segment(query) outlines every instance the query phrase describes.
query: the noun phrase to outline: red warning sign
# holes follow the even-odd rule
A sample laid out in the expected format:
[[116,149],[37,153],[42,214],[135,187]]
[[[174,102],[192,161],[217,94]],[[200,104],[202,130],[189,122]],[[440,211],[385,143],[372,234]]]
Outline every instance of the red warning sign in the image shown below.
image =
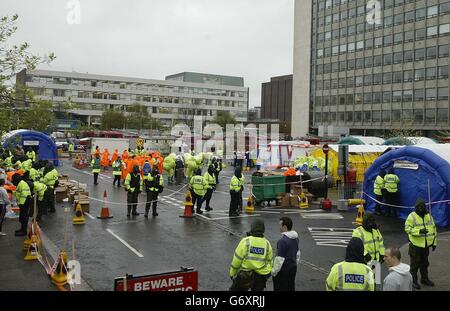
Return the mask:
[[124,283],[126,280],[127,286],[127,291],[198,291],[198,271],[194,271],[193,269],[186,269],[184,270],[159,274],[135,276],[129,275],[125,278],[125,277],[115,279],[114,284],[114,291],[125,291],[124,287]]

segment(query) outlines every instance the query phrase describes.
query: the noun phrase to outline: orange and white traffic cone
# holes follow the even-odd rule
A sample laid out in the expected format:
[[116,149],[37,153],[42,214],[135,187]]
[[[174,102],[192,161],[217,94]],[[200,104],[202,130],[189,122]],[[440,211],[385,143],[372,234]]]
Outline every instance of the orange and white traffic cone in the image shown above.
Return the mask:
[[101,210],[101,212],[99,216],[97,216],[97,218],[102,219],[106,219],[113,218],[113,216],[111,214],[110,216],[109,207],[106,206],[107,194],[106,189],[104,192],[104,205]]
[[188,190],[185,196],[184,203],[185,206],[184,213],[183,215],[180,215],[180,217],[185,218],[192,218],[196,216],[194,215],[193,214],[193,209],[192,196],[190,191]]

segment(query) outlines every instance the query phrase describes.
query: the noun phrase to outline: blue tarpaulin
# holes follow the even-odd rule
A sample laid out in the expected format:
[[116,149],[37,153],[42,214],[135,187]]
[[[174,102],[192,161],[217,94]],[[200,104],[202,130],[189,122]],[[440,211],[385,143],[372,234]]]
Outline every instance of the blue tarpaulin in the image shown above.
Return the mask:
[[47,160],[52,161],[55,166],[59,166],[57,147],[53,140],[47,135],[43,133],[35,131],[23,130],[17,130],[9,132],[2,137],[2,144],[5,149],[10,145],[14,146],[19,145],[26,148],[26,147],[31,146],[36,147],[38,154],[38,160]]
[[[398,209],[399,218],[406,219],[413,208],[417,199],[422,198],[427,202],[429,201],[428,180],[430,183],[431,202],[449,200],[450,196],[450,166],[449,162],[430,150],[420,147],[408,146],[402,148],[389,151],[378,158],[368,169],[365,174],[364,185],[364,191],[372,197],[376,197],[373,192],[374,182],[381,168],[387,170],[394,167],[394,172],[400,178],[399,189],[399,205],[411,207]],[[437,225],[441,227],[450,227],[450,205],[446,203],[431,204],[431,213]],[[376,203],[366,195],[363,196],[367,203],[366,209],[370,211],[374,211]]]

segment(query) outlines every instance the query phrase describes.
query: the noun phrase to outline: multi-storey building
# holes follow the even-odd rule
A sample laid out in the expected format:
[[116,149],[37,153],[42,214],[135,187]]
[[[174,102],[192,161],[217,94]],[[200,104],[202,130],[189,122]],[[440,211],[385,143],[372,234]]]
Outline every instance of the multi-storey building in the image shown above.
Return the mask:
[[[239,123],[247,120],[249,89],[244,87],[243,78],[192,73],[188,75],[198,77],[197,82],[186,82],[175,79],[156,80],[66,72],[41,70],[29,71],[24,70],[17,74],[16,80],[18,84],[26,85],[40,99],[52,101],[55,113],[68,113],[74,118],[89,124],[99,124],[103,112],[107,110],[123,111],[125,115],[137,104],[145,106],[152,117],[158,119],[166,126],[172,126],[178,122],[191,123],[195,116],[202,115],[207,122],[213,120],[219,111],[226,111],[231,113]],[[71,103],[68,107],[66,103]]]
[[262,83],[261,94],[261,117],[264,119],[278,119],[280,122],[280,132],[288,136],[291,134],[292,103],[292,83],[293,75],[286,75],[284,76],[272,77],[269,82]]
[[301,136],[321,125],[332,125],[349,127],[351,133],[382,134],[383,130],[396,129],[411,129],[420,130],[426,133],[432,130],[449,130],[449,80],[450,0],[381,0],[377,1],[359,0],[296,0],[294,52],[293,120],[303,120],[298,124],[293,123],[293,136]]

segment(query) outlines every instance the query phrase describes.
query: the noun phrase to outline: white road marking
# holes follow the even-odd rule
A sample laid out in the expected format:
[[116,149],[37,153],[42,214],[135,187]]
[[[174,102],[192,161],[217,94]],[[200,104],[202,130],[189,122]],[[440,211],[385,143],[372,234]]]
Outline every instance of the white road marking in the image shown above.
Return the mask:
[[96,218],[87,212],[85,212],[83,213],[89,217],[89,218],[94,219]]
[[[262,216],[259,214],[255,214],[251,215],[245,215],[224,217],[212,218],[208,218],[206,217],[207,219],[212,220],[218,220],[227,219],[240,218],[253,217]],[[200,215],[198,216],[202,216],[204,215]]]
[[312,227],[308,227],[309,232],[311,233],[312,237],[316,243],[317,246],[346,247],[352,236],[353,229],[349,228],[334,228]]
[[134,248],[131,246],[125,241],[109,229],[106,229],[106,231],[110,233],[112,235],[122,243],[134,253],[139,257],[141,258],[145,257]]
[[302,218],[309,219],[314,219],[333,220],[337,220],[345,218],[340,214],[303,214],[301,213]]

